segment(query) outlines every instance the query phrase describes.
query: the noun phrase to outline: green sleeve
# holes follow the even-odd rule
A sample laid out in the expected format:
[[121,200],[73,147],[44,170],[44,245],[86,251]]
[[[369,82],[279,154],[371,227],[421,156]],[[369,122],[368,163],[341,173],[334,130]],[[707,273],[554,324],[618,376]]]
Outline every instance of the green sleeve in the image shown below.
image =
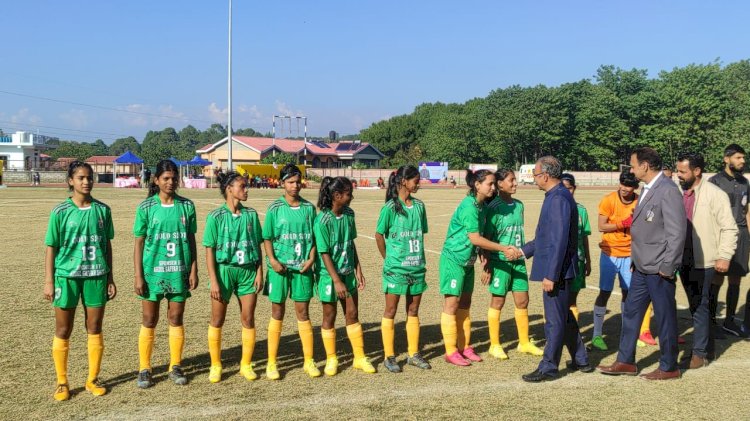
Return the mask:
[[473,206],[465,206],[459,210],[459,219],[465,229],[469,233],[477,233],[480,231],[479,222],[479,212],[476,206],[472,205]]
[[52,247],[59,248],[60,244],[59,243],[59,231],[57,215],[55,212],[52,212],[49,220],[48,227],[45,238],[45,244]]
[[197,218],[196,211],[194,206],[191,202],[188,208],[188,233],[192,234],[196,234],[197,232]]
[[377,224],[376,229],[376,233],[383,235],[387,235],[391,224],[392,211],[387,206],[383,206],[380,213]]
[[148,227],[148,223],[147,216],[144,210],[139,206],[136,211],[134,226],[133,231],[135,237],[146,237]]
[[353,240],[357,238],[358,234],[357,235],[356,220],[353,212],[352,215],[352,219],[351,217],[352,222],[352,226],[351,239]]
[[259,260],[262,255],[262,247],[261,245],[263,242],[262,230],[257,213],[252,216],[253,219],[252,223],[253,227],[253,235],[257,245],[257,254]]
[[202,245],[205,247],[216,248],[217,242],[217,222],[213,215],[209,214],[206,220],[206,224],[204,230]]
[[115,234],[112,215],[110,210],[109,207],[106,211],[106,237],[110,240],[114,239]]
[[585,208],[581,208],[582,212],[581,219],[583,223],[582,234],[587,236],[592,234],[590,223],[587,211]]
[[262,236],[264,240],[273,240],[275,237],[275,210],[271,210],[267,212],[264,222],[262,232]]
[[329,253],[330,248],[329,227],[323,224],[318,220],[314,225],[315,242],[317,249],[318,253]]
[[486,238],[490,239],[494,238],[494,222],[495,212],[489,208],[487,208],[486,217],[486,222],[482,230],[482,236]]
[[422,206],[423,211],[421,213],[421,219],[423,235],[428,233],[428,225],[426,213],[426,207]]

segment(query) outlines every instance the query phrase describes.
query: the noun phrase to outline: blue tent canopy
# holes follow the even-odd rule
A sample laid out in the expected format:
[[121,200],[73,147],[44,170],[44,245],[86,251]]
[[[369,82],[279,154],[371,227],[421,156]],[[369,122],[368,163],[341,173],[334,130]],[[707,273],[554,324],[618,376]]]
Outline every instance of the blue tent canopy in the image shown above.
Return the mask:
[[114,162],[120,164],[142,164],[143,160],[128,150],[123,154],[117,158],[116,158]]
[[171,161],[176,165],[179,166],[183,166],[187,164],[187,162],[185,161],[181,161],[173,157],[169,157],[171,158],[167,158]]
[[188,166],[189,165],[202,166],[207,166],[212,165],[212,161],[206,160],[196,155],[196,156],[189,161],[187,161]]

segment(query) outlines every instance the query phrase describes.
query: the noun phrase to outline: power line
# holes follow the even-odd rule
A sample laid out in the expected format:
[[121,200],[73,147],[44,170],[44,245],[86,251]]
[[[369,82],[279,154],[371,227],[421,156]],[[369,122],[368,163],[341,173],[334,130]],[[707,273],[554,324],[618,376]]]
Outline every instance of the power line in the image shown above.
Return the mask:
[[[53,136],[62,137],[66,137],[69,139],[73,138],[100,139],[104,141],[113,141],[118,139],[113,137],[105,137],[93,135],[79,134],[68,133],[55,131],[45,130],[44,134]],[[28,131],[28,127],[35,127],[31,124],[24,124],[12,123],[10,124],[4,124],[4,128],[17,130],[24,131]]]
[[125,110],[117,108],[88,104],[52,98],[38,96],[2,90],[0,92],[4,94],[41,100],[72,105],[87,107],[111,111],[140,115],[155,117],[178,120],[188,122],[199,122],[211,124],[216,123],[213,121],[194,119],[158,114],[137,111],[129,110]]
[[102,132],[86,130],[74,129],[59,127],[49,126],[34,124],[29,123],[29,124],[10,121],[0,120],[0,123],[4,124],[8,124],[19,125],[24,124],[28,126],[34,127],[51,129],[69,131],[85,133],[101,134],[122,137],[129,137],[133,135],[127,135],[116,133]]

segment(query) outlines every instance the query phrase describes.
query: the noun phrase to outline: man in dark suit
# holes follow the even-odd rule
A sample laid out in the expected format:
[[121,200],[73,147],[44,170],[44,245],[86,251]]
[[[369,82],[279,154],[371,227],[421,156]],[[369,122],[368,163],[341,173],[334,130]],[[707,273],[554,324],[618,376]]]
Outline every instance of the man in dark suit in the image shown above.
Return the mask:
[[681,193],[675,183],[661,173],[662,159],[652,147],[637,148],[631,155],[631,172],[645,184],[634,212],[631,229],[632,243],[631,247],[633,272],[629,294],[626,299],[622,316],[622,328],[619,350],[615,363],[608,366],[602,365],[596,368],[604,374],[617,375],[636,375],[638,371],[635,362],[635,351],[641,323],[649,301],[653,302],[654,316],[658,325],[661,356],[657,370],[641,376],[648,380],[662,380],[680,378],[677,360],[677,326],[675,292],[675,274],[682,262],[686,230],[686,215]]
[[557,379],[563,344],[567,347],[573,359],[566,364],[571,371],[592,372],[593,368],[589,363],[576,320],[569,308],[569,282],[575,278],[577,269],[577,254],[578,216],[577,207],[572,195],[560,182],[562,167],[559,161],[551,156],[544,156],[537,161],[533,175],[535,182],[540,189],[546,191],[536,232],[535,239],[525,244],[521,249],[526,258],[534,257],[529,280],[542,282],[545,317],[545,335],[547,340],[542,360],[535,371],[522,376],[523,380],[530,382],[539,382]]

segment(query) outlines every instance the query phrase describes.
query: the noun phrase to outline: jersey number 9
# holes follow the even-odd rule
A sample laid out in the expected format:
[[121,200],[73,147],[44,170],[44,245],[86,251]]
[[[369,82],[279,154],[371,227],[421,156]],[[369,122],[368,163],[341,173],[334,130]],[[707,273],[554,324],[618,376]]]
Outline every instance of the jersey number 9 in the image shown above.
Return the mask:
[[176,254],[176,244],[174,243],[167,243],[166,246],[167,252],[166,257],[174,257]]

